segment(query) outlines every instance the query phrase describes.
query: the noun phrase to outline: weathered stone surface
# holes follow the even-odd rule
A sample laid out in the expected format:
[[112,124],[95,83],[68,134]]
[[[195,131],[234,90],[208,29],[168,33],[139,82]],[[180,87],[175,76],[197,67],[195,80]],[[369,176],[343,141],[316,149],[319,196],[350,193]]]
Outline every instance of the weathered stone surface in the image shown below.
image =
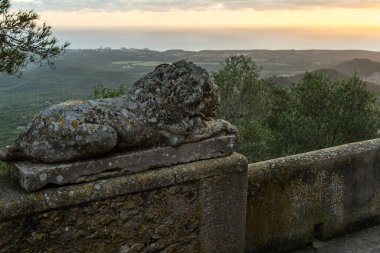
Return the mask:
[[216,252],[221,253],[244,252],[245,240],[245,230],[247,190],[247,178],[245,172],[231,174],[218,176],[202,181],[200,195],[202,206],[202,214],[200,234],[199,235],[202,242],[201,247],[201,252]]
[[[229,156],[184,164],[86,183],[44,189],[29,193],[20,188],[18,184],[5,175],[0,174],[0,252],[169,252],[198,252],[217,253],[242,252],[241,240],[235,240],[244,233],[244,207],[245,195],[247,164],[246,158],[235,153]],[[211,241],[216,247],[210,248]],[[218,236],[218,231],[223,234]]]
[[41,112],[33,121],[29,123],[16,142],[14,146],[9,146],[0,150],[0,159],[9,161],[22,160],[31,160],[47,163],[66,162],[96,157],[114,150],[159,146],[176,146],[217,136],[232,134],[237,134],[237,128],[225,121],[213,119],[219,106],[219,94],[217,86],[212,82],[206,70],[189,62],[183,60],[172,64],[161,64],[155,70],[136,82],[131,90],[125,96],[118,98],[83,101],[71,101],[52,106]]
[[0,223],[0,252],[112,252],[127,253],[150,252],[199,252],[200,244],[198,237],[201,211],[198,204],[198,182],[156,190],[147,191],[89,203],[80,206],[68,207],[63,209],[31,214]]
[[168,187],[189,182],[220,176],[226,174],[245,173],[247,169],[247,159],[243,156],[236,153],[229,156],[219,158],[200,161],[168,167],[106,179],[98,180],[97,181],[51,188],[46,188],[33,192],[28,192],[21,188],[19,184],[15,181],[10,179],[9,175],[5,174],[0,174],[0,221],[14,217],[19,216],[27,215],[31,212],[41,212],[52,209],[58,209],[107,198],[144,191]]
[[316,240],[314,240],[313,244],[306,248],[300,249],[290,252],[291,253],[376,253],[380,252],[380,225],[379,225],[361,231],[345,235],[335,239],[329,240],[324,242]]
[[144,171],[155,168],[170,166],[182,163],[186,163],[194,161],[226,156],[233,153],[235,142],[235,136],[224,136],[205,140],[194,143],[189,143],[174,147],[162,147],[134,152],[128,152],[101,158],[84,161],[61,164],[42,164],[27,162],[9,162],[8,165],[12,177],[16,179],[25,190],[30,191],[34,191],[40,189],[48,184],[62,185],[66,184],[92,181],[104,178],[112,177]]
[[252,164],[249,165],[248,174],[247,221],[246,226],[246,252],[285,252],[311,244],[314,238],[325,240],[380,223],[380,138],[306,153]]

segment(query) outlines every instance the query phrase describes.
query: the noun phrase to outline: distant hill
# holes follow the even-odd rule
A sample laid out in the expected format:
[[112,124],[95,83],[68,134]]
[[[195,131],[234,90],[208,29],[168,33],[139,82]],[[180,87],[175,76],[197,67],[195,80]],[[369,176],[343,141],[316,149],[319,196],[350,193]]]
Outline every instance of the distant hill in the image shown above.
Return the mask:
[[375,83],[380,85],[380,62],[375,61],[365,58],[367,59],[355,59],[341,63],[341,64],[335,66],[334,69],[339,71],[340,72],[349,76],[351,76],[356,73],[359,77],[363,78],[363,80],[370,82]]
[[377,72],[380,72],[380,62],[378,62],[368,59],[351,59],[353,60],[346,61],[342,63],[335,66],[334,69],[342,73],[347,75],[351,75],[355,73],[356,72],[359,76],[364,77],[369,76]]
[[[305,73],[292,76],[275,76],[270,78],[274,84],[288,86],[298,82],[302,80],[304,74]],[[342,73],[335,69],[331,69],[325,68],[327,69],[319,69],[311,72],[323,73],[322,74],[332,79],[333,80],[346,80],[353,76],[353,74],[349,74],[347,75]],[[377,94],[380,94],[380,86],[376,83],[369,82],[366,78],[362,78],[365,82],[369,90]]]
[[[291,76],[274,76],[270,78],[276,85],[287,86],[291,85],[300,81],[301,81],[304,76],[304,73],[300,74]],[[350,78],[346,75],[345,75],[334,69],[325,68],[323,69],[318,69],[310,72],[316,73],[320,73],[332,79],[333,80],[346,80]]]

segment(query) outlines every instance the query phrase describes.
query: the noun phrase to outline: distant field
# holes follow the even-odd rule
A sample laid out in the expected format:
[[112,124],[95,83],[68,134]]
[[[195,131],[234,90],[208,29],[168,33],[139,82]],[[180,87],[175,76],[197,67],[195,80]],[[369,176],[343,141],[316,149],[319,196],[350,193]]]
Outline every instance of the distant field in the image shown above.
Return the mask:
[[[116,61],[111,63],[113,64],[111,65],[128,65],[132,67],[155,67],[163,63],[163,62],[155,61]],[[217,62],[198,62],[197,64],[201,65],[202,66],[208,66],[206,65],[217,66],[221,64]],[[278,65],[288,65],[283,63],[282,63],[278,63]],[[166,63],[170,64],[173,62],[165,62]]]
[[158,65],[162,64],[162,62],[154,61],[116,61],[111,63],[114,65],[131,65],[135,67],[154,67]]

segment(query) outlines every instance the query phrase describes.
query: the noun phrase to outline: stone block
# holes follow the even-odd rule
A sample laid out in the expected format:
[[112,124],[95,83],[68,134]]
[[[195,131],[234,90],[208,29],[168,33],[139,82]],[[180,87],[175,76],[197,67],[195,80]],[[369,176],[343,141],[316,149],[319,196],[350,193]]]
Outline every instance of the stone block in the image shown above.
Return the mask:
[[153,148],[138,151],[119,153],[100,158],[74,162],[57,164],[46,164],[34,163],[26,161],[20,162],[10,162],[7,164],[9,168],[11,176],[18,181],[23,188],[28,191],[35,191],[49,184],[60,185],[94,181],[100,179],[108,178],[145,171],[148,170],[196,161],[226,156],[233,153],[235,144],[235,136],[227,136],[217,137],[193,143],[188,143],[175,147],[170,146]]

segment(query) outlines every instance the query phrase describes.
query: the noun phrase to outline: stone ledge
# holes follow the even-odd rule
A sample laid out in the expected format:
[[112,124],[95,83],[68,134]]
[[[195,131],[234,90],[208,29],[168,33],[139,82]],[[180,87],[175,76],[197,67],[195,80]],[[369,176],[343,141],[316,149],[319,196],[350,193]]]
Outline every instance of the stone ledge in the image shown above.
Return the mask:
[[91,182],[45,189],[30,193],[21,188],[17,182],[10,180],[9,175],[4,174],[0,174],[0,221],[8,220],[14,217],[27,214],[33,212],[39,212],[59,208],[66,206],[71,206],[95,200],[109,198],[121,195],[160,188],[178,184],[202,179],[226,174],[241,173],[245,173],[247,169],[247,159],[243,156],[234,152],[232,155],[220,158],[206,160],[200,161],[133,174]]
[[197,142],[184,144],[176,147],[160,147],[137,151],[120,153],[104,157],[82,161],[58,164],[42,164],[27,162],[9,162],[8,166],[12,177],[16,179],[25,190],[30,191],[35,191],[49,184],[59,185],[63,185],[84,182],[89,182],[101,179],[114,177],[122,175],[131,174],[157,168],[164,167],[196,161],[201,160],[225,156],[233,153],[235,142],[235,136],[221,136]]
[[380,138],[352,143],[345,144],[338,146],[317,150],[273,159],[250,164],[249,163],[248,171],[249,171],[248,175],[252,177],[255,176],[266,175],[264,174],[282,173],[284,172],[283,168],[287,169],[286,174],[290,168],[303,168],[307,170],[309,165],[313,165],[317,162],[319,162],[321,166],[323,161],[325,163],[331,161],[342,161],[356,155],[360,155],[364,153],[372,153],[380,151]]

